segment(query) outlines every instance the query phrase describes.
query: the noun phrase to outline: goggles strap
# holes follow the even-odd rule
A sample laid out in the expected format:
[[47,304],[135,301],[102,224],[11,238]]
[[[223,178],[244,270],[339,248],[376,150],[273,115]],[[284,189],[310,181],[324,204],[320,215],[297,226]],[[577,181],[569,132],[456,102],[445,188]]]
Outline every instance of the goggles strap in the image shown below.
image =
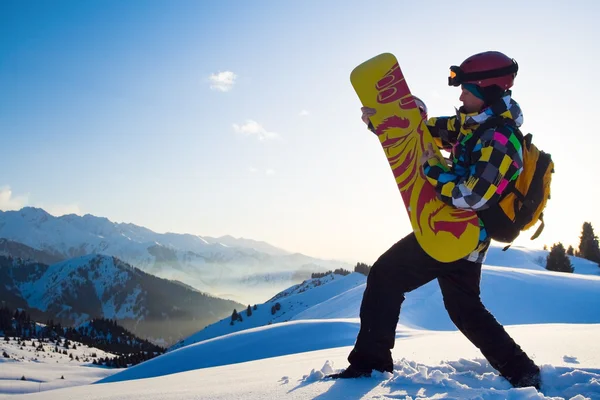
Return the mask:
[[492,70],[468,73],[464,73],[460,68],[455,66],[451,67],[451,73],[449,79],[449,86],[457,86],[465,82],[470,81],[476,81],[505,76],[511,74],[516,74],[518,70],[518,65],[514,59],[512,64],[508,66]]

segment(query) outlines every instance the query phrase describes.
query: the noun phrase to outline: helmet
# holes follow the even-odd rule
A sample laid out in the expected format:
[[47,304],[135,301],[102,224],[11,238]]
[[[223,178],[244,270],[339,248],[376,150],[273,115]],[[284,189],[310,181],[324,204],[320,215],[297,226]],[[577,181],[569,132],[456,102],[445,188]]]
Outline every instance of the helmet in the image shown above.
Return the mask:
[[495,85],[504,90],[506,90],[512,87],[518,70],[518,65],[515,60],[498,51],[488,51],[476,54],[468,58],[459,66],[451,66],[448,81],[449,86],[459,86],[465,83],[470,83],[475,84],[483,88]]

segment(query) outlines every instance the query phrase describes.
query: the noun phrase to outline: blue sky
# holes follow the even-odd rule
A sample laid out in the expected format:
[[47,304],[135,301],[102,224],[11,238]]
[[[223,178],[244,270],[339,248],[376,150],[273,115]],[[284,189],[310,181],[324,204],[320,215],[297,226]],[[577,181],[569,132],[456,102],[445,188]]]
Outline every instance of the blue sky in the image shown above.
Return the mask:
[[583,221],[590,221],[600,231],[599,195],[596,154],[600,142],[595,125],[600,62],[598,52],[600,6],[593,1],[545,2],[498,2],[316,1],[0,1],[0,137],[4,152],[0,160],[0,209],[17,209],[25,205],[42,207],[57,215],[71,212],[104,216],[116,222],[131,222],[154,230],[216,236],[228,234],[267,241],[284,248],[312,255],[371,262],[411,228],[382,150],[360,120],[360,105],[348,77],[354,66],[383,51],[397,55],[412,91],[427,102],[431,115],[451,115],[458,103],[459,89],[446,86],[448,67],[479,51],[499,50],[516,59],[521,67],[512,93],[525,112],[524,131],[533,133],[538,146],[551,153],[557,165],[545,234],[531,245],[539,246],[560,241],[576,245]]

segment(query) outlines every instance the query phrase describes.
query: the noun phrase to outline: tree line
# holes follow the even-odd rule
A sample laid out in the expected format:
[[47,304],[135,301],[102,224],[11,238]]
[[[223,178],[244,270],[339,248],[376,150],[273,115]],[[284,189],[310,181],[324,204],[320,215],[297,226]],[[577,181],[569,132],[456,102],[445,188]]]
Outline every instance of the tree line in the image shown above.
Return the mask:
[[[597,263],[600,268],[600,248],[598,238],[594,232],[594,228],[590,222],[584,222],[580,238],[578,249],[574,249],[571,245],[566,250],[564,246],[561,242],[553,244],[546,259],[546,270],[571,273],[575,271],[570,258],[567,256],[576,256]],[[547,245],[543,248],[547,251]]]
[[65,354],[67,349],[76,349],[76,342],[117,355],[118,357],[95,360],[94,364],[118,367],[133,365],[164,353],[165,349],[138,337],[121,326],[114,320],[102,318],[94,319],[77,328],[64,326],[49,319],[45,324],[35,322],[26,311],[17,309],[13,311],[6,307],[0,307],[0,335],[4,336],[6,341],[9,337],[13,337],[19,342],[36,339],[40,342],[40,347],[42,342],[55,343],[55,350],[59,352],[58,345],[64,349],[60,351]]
[[[315,279],[322,278],[326,276],[331,274],[335,274],[344,276],[348,275],[352,272],[343,268],[339,268],[334,270],[330,270],[326,272],[320,273],[311,273],[311,279]],[[354,268],[353,272],[361,273],[366,276],[369,274],[371,266],[364,263],[358,262]]]

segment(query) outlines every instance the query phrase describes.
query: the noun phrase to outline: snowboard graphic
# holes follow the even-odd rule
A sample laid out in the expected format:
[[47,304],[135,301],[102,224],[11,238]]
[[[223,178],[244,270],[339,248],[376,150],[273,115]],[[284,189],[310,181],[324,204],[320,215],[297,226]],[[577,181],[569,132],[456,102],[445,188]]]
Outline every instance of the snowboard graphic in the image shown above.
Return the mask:
[[371,120],[388,161],[410,219],[413,230],[422,248],[432,257],[441,262],[450,262],[463,258],[473,251],[477,245],[480,232],[478,218],[475,212],[451,207],[437,198],[434,187],[429,183],[418,160],[429,142],[441,159],[442,155],[432,138],[422,118],[397,61],[396,57],[389,53],[383,53],[357,66],[350,74],[351,83],[363,106],[375,108],[377,111]]

